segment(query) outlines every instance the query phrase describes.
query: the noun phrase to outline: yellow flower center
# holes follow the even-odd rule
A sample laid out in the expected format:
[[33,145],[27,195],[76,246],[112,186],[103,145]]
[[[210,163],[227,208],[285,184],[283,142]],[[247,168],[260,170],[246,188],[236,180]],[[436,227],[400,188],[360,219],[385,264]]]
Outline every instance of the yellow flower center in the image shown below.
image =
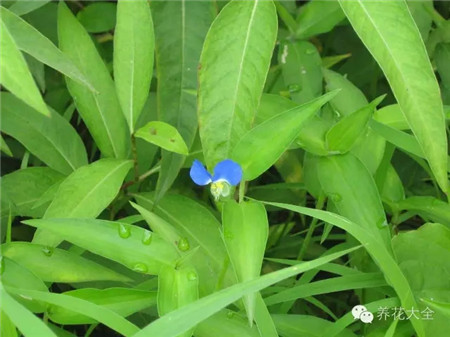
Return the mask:
[[211,184],[211,192],[214,197],[216,201],[219,200],[220,196],[226,197],[229,196],[230,192],[230,186],[227,182],[223,181],[218,181]]

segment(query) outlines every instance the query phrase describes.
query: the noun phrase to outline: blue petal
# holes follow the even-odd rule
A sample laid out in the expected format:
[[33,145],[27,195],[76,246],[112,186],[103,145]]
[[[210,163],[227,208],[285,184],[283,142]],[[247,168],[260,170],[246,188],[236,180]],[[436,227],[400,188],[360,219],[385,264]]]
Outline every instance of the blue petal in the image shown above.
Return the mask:
[[212,181],[215,182],[221,180],[225,180],[231,185],[235,186],[241,181],[243,173],[241,168],[239,164],[229,159],[227,159],[220,162],[216,165],[214,169],[214,173]]
[[195,159],[190,170],[190,176],[194,182],[196,184],[202,186],[209,184],[212,180],[211,174],[207,171],[200,161],[196,160]]

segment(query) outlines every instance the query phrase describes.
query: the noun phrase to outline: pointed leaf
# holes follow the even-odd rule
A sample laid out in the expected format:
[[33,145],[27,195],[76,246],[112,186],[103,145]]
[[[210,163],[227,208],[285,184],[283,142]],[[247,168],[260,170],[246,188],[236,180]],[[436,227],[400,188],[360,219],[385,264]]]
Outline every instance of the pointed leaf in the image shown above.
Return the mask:
[[130,133],[133,133],[137,119],[142,110],[148,96],[153,72],[154,44],[154,35],[152,18],[148,2],[146,1],[128,1],[120,0],[117,6],[117,21],[114,36],[114,78],[118,97],[121,107],[129,126]]
[[277,32],[277,23],[276,10],[273,2],[257,0],[253,1],[235,1],[229,3],[222,9],[209,30],[203,49],[200,62],[199,78],[198,109],[200,132],[205,160],[208,168],[212,169],[216,163],[229,157],[234,146],[245,133],[250,129],[254,119],[268,71]]
[[153,121],[148,123],[136,131],[135,136],[143,139],[150,143],[154,144],[166,150],[177,153],[187,155],[188,153],[188,149],[182,137],[179,133],[176,128],[166,123],[158,121]]
[[429,163],[439,185],[443,191],[447,193],[447,148],[446,127],[439,87],[435,77],[423,42],[418,29],[412,18],[405,1],[379,2],[355,0],[339,0],[342,8],[356,32],[383,70],[402,110]]
[[0,83],[13,94],[27,104],[35,109],[42,114],[48,116],[49,112],[46,105],[32,76],[24,58],[9,30],[2,20],[0,23],[0,60],[0,71],[1,75],[0,79]]
[[299,134],[306,121],[314,115],[320,108],[337,94],[337,90],[324,95],[314,100],[279,114],[258,125],[243,136],[232,152],[231,158],[235,161],[240,164],[243,170],[245,180],[251,180],[256,178],[272,166],[295,139]]
[[94,94],[85,87],[68,78],[66,80],[69,91],[73,98],[78,111],[83,119],[98,147],[105,157],[127,158],[130,147],[130,139],[127,124],[119,105],[114,84],[106,67],[90,37],[83,27],[77,20],[64,2],[60,2],[58,9],[58,30],[59,44],[62,51],[71,58],[92,84],[98,92]]

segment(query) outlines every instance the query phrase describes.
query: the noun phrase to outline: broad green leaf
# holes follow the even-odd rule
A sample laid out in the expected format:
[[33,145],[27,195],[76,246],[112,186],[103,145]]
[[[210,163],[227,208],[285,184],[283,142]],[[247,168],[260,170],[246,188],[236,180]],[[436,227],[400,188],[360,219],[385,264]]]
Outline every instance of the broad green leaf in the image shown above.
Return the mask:
[[[370,231],[367,230],[359,224],[339,215],[326,211],[286,204],[277,203],[263,202],[265,204],[275,206],[302,214],[314,217],[338,227],[349,233],[363,245],[382,271],[388,284],[392,286],[400,299],[403,308],[418,307],[408,281],[397,263],[394,259],[391,252],[381,240]],[[425,336],[423,321],[413,319],[411,321],[419,337]]]
[[[189,267],[185,268],[181,267],[163,267],[158,277],[158,293],[157,300],[159,316],[163,316],[190,303],[195,302],[198,298],[198,276],[194,268]],[[191,337],[193,329],[177,336],[184,337]]]
[[277,115],[282,112],[286,111],[298,106],[299,105],[292,101],[291,100],[281,96],[272,94],[262,94],[261,98],[255,118],[254,123],[254,127]]
[[43,6],[52,0],[36,0],[34,1],[16,1],[7,9],[15,14],[21,16],[31,12]]
[[166,123],[158,121],[153,121],[148,123],[136,131],[135,136],[143,139],[150,143],[154,144],[166,150],[184,155],[188,155],[188,150],[187,146],[182,137],[178,132],[176,128]]
[[[44,214],[44,218],[75,218],[79,217],[88,218],[95,218],[112,202],[118,193],[124,178],[132,165],[132,161],[113,159],[102,159],[89,165],[79,168],[66,178],[57,191],[52,202]],[[44,231],[38,230],[35,234],[33,241],[35,243],[53,246],[58,244],[61,241],[57,237],[50,235]]]
[[[35,28],[24,20],[8,10],[2,7],[0,10],[3,22],[10,32],[19,49],[30,55],[39,61],[51,67],[74,80],[88,87],[92,90],[95,91],[85,76],[72,61],[69,57],[60,51],[47,37],[42,34]],[[29,3],[31,2],[19,1],[15,3]],[[40,1],[34,1],[31,3],[37,3]]]
[[335,26],[345,18],[345,15],[336,1],[316,1],[311,1],[301,7],[301,11],[297,18],[297,29],[295,36],[300,39],[306,39],[313,36],[331,31]]
[[60,282],[64,283],[83,282],[99,280],[121,281],[126,282],[131,280],[125,276],[115,272],[103,266],[78,255],[62,249],[48,247],[26,242],[11,242],[1,246],[1,251],[2,255],[7,257],[29,270],[45,282]]
[[[204,40],[215,14],[215,2],[211,1],[151,1],[151,7],[155,23],[156,65],[158,81],[157,88],[158,114],[161,121],[171,124],[179,131],[190,150],[193,145],[197,129],[197,94],[192,95],[188,91],[197,89],[197,69]],[[156,187],[156,197],[157,201],[168,191],[176,178],[185,160],[184,156],[162,150],[161,170]]]
[[52,337],[58,337],[51,329],[44,324],[44,322],[29,311],[6,292],[2,284],[0,282],[0,298],[2,305],[2,310],[8,317],[11,321],[20,331],[25,337],[45,336]]
[[29,70],[25,60],[8,28],[4,23],[2,18],[0,25],[1,28],[0,33],[0,56],[1,60],[0,65],[0,73],[1,71],[0,83],[13,94],[27,104],[32,107],[45,116],[49,116],[49,111]]
[[64,174],[68,174],[80,167],[87,164],[87,156],[85,147],[80,137],[72,126],[62,117],[56,112],[50,109],[49,116],[45,116],[28,106],[12,95],[7,93],[2,92],[0,97],[2,112],[0,122],[2,131],[16,139],[20,142],[33,154],[50,167]]
[[126,121],[121,110],[113,81],[103,61],[100,57],[92,40],[81,24],[77,20],[64,2],[60,2],[58,9],[58,29],[59,45],[61,49],[78,67],[88,78],[98,93],[93,93],[83,86],[66,77],[67,86],[78,110],[102,154],[106,157],[127,158],[130,147],[130,139]]
[[195,253],[194,259],[199,259],[195,266],[199,275],[199,286],[200,296],[204,296],[225,285],[229,285],[235,282],[233,275],[230,275],[232,271],[228,266],[229,263],[225,246],[222,237],[220,229],[221,227],[220,223],[212,213],[204,206],[197,202],[182,195],[168,194],[155,205],[154,194],[144,193],[134,196],[138,204],[149,210],[150,210],[173,226],[177,233],[186,239],[191,249],[199,247],[199,251]]
[[208,168],[212,169],[217,162],[230,157],[231,152],[238,141],[251,127],[254,119],[269,67],[277,32],[277,23],[276,10],[273,2],[257,0],[253,1],[235,1],[229,3],[222,9],[209,30],[203,49],[200,61],[198,103],[199,129],[205,160]]
[[[450,294],[448,290],[450,286],[450,229],[444,225],[432,223],[428,223],[416,230],[401,233],[393,238],[392,245],[399,265],[418,297],[427,300],[442,302],[450,302]],[[428,336],[435,336],[446,335],[448,328],[448,318],[439,313],[434,313],[433,320],[425,321],[425,330]],[[421,311],[428,307],[427,303],[419,300],[419,307]]]
[[[232,264],[237,277],[238,282],[245,282],[256,278],[260,275],[268,236],[268,222],[266,210],[262,204],[257,202],[246,202],[236,203],[233,199],[224,204],[222,212],[223,238]],[[250,294],[244,297],[244,303],[250,325],[253,323],[255,313],[256,301],[256,294]]]
[[[111,288],[103,289],[83,288],[66,292],[63,294],[73,297],[83,299],[113,311],[125,318],[134,313],[156,304],[156,292],[136,289],[124,288]],[[98,321],[81,313],[77,313],[56,305],[51,305],[48,310],[49,318],[53,321],[59,324],[93,324]]]
[[49,188],[64,178],[63,175],[47,167],[29,167],[29,168],[18,170],[2,176],[0,180],[1,194],[1,211],[0,213],[2,217],[9,214],[9,209],[11,208],[12,215],[36,217],[40,217],[44,214],[48,204],[34,208],[34,205]]
[[317,167],[319,180],[323,190],[336,207],[341,215],[353,221],[376,237],[381,242],[383,242],[388,252],[390,249],[390,232],[380,197],[374,180],[362,162],[351,154],[346,154],[337,156],[323,157],[318,160]]
[[[4,256],[3,256],[1,261],[2,267],[2,285],[24,289],[35,290],[47,292],[48,291],[47,287],[43,281],[29,270],[10,259]],[[43,313],[46,309],[44,304],[34,300],[17,296],[13,296],[19,303],[23,305],[29,310],[35,313]]]
[[341,6],[354,29],[380,66],[383,70],[402,110],[429,163],[439,185],[443,191],[447,193],[447,142],[445,126],[445,122],[439,88],[430,63],[425,47],[418,30],[404,1],[383,2],[339,0]]
[[287,41],[280,44],[279,52],[278,56],[282,75],[285,85],[289,91],[291,99],[298,104],[302,104],[310,101],[320,96],[322,92],[322,64],[320,56],[315,46],[309,42],[305,41],[289,42]]
[[448,203],[433,197],[425,196],[413,196],[399,202],[396,206],[401,210],[408,210],[416,212],[425,218],[437,222],[441,223],[450,227],[450,206]]
[[337,94],[337,92],[331,92],[302,105],[283,112],[269,119],[255,127],[245,134],[232,150],[231,158],[240,164],[243,170],[245,180],[251,180],[256,178],[272,166],[299,134],[306,121],[310,118],[327,102]]
[[[127,337],[135,334],[139,330],[137,326],[125,319],[121,316],[113,311],[85,300],[62,294],[40,292],[40,291],[18,289],[16,288],[8,287],[8,292],[28,297],[51,304],[60,306],[78,313],[86,315],[95,319],[103,324]],[[53,332],[51,335],[47,333],[40,336],[54,336]]]
[[[154,40],[153,23],[148,1],[128,1],[120,0],[117,6],[117,22],[114,34],[114,79],[117,91],[117,94],[122,110],[129,125],[130,133],[133,133],[137,119],[142,110],[148,96],[153,72],[154,46]],[[95,21],[98,21],[98,17],[95,17]],[[93,7],[91,5],[86,8]]]
[[103,220],[70,218],[71,219],[42,219],[26,220],[22,223],[41,229],[91,252],[120,263],[135,271],[148,274],[158,274],[161,266],[166,265],[172,266],[178,257],[177,251],[157,234],[146,230],[140,227],[123,223]]
[[77,14],[77,18],[87,31],[91,33],[97,33],[109,31],[114,29],[116,22],[116,4],[109,2],[93,2],[82,8]]
[[326,142],[328,150],[333,152],[344,153],[349,151],[355,143],[355,142],[362,134],[365,130],[374,110],[384,97],[380,97],[364,107],[343,118],[328,131],[326,135]]
[[[245,295],[256,292],[283,280],[298,274],[317,267],[349,253],[358,248],[352,248],[310,261],[304,262],[297,265],[264,275],[256,279],[237,284],[209,295],[168,314],[150,324],[137,333],[134,337],[139,337],[150,336],[154,334],[162,335],[166,337],[175,337],[194,326]],[[177,324],[172,323],[177,321]]]
[[195,337],[208,337],[212,336],[219,337],[259,337],[261,336],[256,326],[250,328],[246,319],[232,310],[224,309],[204,320],[196,326],[195,333]]

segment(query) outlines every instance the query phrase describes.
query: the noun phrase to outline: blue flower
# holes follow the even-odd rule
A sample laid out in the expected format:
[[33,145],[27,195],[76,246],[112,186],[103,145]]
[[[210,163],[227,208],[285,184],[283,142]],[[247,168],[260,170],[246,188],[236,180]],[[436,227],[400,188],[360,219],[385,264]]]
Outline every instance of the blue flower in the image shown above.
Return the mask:
[[238,185],[242,178],[243,173],[239,164],[229,159],[227,159],[218,163],[214,168],[212,175],[208,172],[201,162],[195,159],[190,170],[190,175],[192,179],[197,185],[204,186],[211,183],[211,192],[217,201],[220,196],[227,197],[231,191],[231,186],[235,186]]

